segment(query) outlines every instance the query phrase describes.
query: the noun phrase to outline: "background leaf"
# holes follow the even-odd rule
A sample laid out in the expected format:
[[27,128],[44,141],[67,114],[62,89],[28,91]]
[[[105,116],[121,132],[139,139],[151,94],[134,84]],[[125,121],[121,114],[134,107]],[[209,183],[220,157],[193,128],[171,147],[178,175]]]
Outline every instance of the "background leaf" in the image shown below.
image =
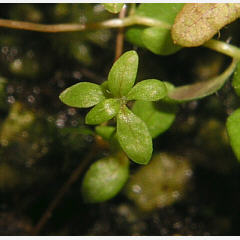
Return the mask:
[[102,101],[89,111],[85,119],[86,124],[96,125],[102,123],[111,119],[117,114],[120,108],[120,101],[117,99],[106,99]]
[[61,93],[59,97],[62,102],[69,106],[73,107],[86,108],[91,107],[97,104],[102,100],[105,98],[104,95],[102,88],[98,85],[93,83],[87,82],[82,82],[74,85],[66,89]]
[[232,64],[221,74],[218,76],[208,80],[209,81],[203,81],[192,84],[179,87],[177,87],[168,94],[169,98],[180,101],[188,101],[202,98],[212,94],[219,90],[229,78],[233,72],[235,68],[238,61],[239,60],[233,60]]
[[132,27],[127,30],[126,35],[127,40],[135,45],[148,48],[151,51],[156,54],[164,55],[171,54],[175,52],[181,48],[176,46],[175,46],[172,41],[170,37],[170,28],[173,24],[175,18],[177,14],[183,7],[184,3],[147,3],[145,4],[140,4],[136,11],[136,15],[141,16],[152,18],[169,24],[169,29],[162,28],[162,33],[160,28],[145,28],[137,26]]
[[97,134],[101,136],[102,138],[106,140],[110,140],[110,139],[113,135],[115,131],[116,128],[112,126],[96,126],[95,130]]
[[127,180],[129,173],[129,160],[125,156],[121,155],[116,155],[114,156],[110,156],[99,160],[92,164],[84,177],[82,184],[82,195],[85,201],[91,203],[102,202],[112,198],[119,192]]
[[127,99],[130,100],[139,100],[152,101],[156,101],[162,98],[167,94],[167,90],[164,83],[159,80],[153,79],[147,79],[149,80],[144,80],[136,84],[130,91],[127,96]]
[[143,120],[146,124],[153,139],[159,135],[167,130],[172,124],[175,119],[176,113],[178,109],[178,107],[176,104],[162,101],[157,102],[143,101],[136,101],[134,104],[133,109],[132,109],[134,114],[135,114]]
[[234,73],[233,82],[232,84],[237,95],[240,96],[240,61],[237,65],[236,69]]
[[138,66],[138,56],[136,52],[134,51],[130,51],[126,52],[116,61],[112,67],[108,76],[108,87],[112,94],[117,97],[125,96],[130,90],[134,84],[136,77]]
[[120,144],[122,148],[128,156],[131,159],[135,162],[141,164],[147,164],[151,158],[152,152],[152,139],[147,127],[145,123],[138,117],[134,114],[124,105],[120,110],[117,116],[117,136]]
[[229,137],[230,141],[230,143],[235,154],[238,160],[240,161],[240,109],[238,109],[229,116],[227,120],[227,124],[226,124]]
[[125,3],[103,3],[104,6],[106,10],[110,12],[115,14],[120,12],[124,4]]
[[161,55],[168,55],[173,54],[182,48],[181,46],[174,44],[172,39],[171,34],[169,29],[165,29],[158,27],[152,27],[144,30],[142,34],[142,39],[143,43],[147,49],[151,51],[156,54]]

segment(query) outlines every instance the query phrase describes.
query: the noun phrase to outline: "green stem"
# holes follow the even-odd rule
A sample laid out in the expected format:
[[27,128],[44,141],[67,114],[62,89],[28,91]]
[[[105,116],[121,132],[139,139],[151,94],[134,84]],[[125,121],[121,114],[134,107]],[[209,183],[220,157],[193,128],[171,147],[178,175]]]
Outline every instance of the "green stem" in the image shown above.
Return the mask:
[[211,49],[224,54],[229,56],[233,58],[239,59],[240,61],[240,49],[232,45],[228,44],[224,42],[213,39],[212,39],[207,42],[203,44],[203,46]]

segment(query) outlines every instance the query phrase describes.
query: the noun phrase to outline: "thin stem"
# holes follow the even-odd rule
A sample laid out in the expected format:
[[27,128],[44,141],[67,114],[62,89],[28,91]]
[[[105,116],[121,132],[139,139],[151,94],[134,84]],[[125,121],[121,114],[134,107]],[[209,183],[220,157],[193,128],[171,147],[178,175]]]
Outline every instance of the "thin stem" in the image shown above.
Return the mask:
[[53,211],[57,206],[65,194],[76,180],[78,180],[79,177],[87,166],[98,152],[98,146],[94,143],[89,151],[89,152],[85,158],[80,163],[76,169],[74,170],[69,178],[64,184],[55,197],[49,205],[37,224],[32,230],[30,234],[34,236],[34,235],[38,235],[39,233],[45,225],[50,217],[51,217]]
[[32,23],[31,22],[17,21],[12,20],[0,19],[0,27],[10,28],[15,29],[28,30],[32,31],[45,32],[57,33],[58,32],[67,32],[80,31],[91,30],[111,28],[116,28],[125,27],[133,25],[156,26],[169,29],[171,28],[171,25],[167,23],[161,21],[146,17],[135,16],[132,16],[121,19],[117,18],[118,19],[112,19],[100,22],[85,24],[52,24],[52,25]]
[[[118,29],[118,31],[116,39],[115,57],[115,62],[122,54],[123,50],[124,34],[124,28],[122,27]],[[125,17],[126,11],[126,7],[124,4],[124,6],[120,12],[119,15],[119,19],[123,19]]]
[[233,58],[240,59],[240,49],[234,46],[224,42],[213,39],[211,39],[203,45],[203,46],[211,49],[224,54],[229,56]]

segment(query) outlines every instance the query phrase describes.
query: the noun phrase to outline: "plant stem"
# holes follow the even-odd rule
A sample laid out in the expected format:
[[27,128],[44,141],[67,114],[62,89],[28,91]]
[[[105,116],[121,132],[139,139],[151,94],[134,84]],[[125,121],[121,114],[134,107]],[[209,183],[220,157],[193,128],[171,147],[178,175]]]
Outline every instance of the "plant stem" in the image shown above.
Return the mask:
[[[115,61],[121,56],[123,51],[124,35],[124,28],[122,27],[118,29],[118,31],[116,39],[115,57]],[[125,4],[119,14],[119,19],[123,19],[125,17],[126,11],[126,7]]]
[[43,32],[49,32],[53,33],[62,32],[67,32],[80,31],[91,30],[111,28],[127,27],[128,26],[134,25],[157,26],[170,29],[171,25],[167,23],[157,20],[151,18],[136,16],[131,16],[122,19],[116,18],[118,19],[112,19],[100,22],[85,24],[52,24],[52,25],[32,23],[31,22],[17,21],[12,20],[0,19],[0,27],[3,27],[17,29],[34,31]]
[[224,54],[229,56],[233,58],[240,59],[240,49],[234,46],[224,42],[213,39],[210,40],[204,44],[202,45],[205,47],[212,49],[216,51]]
[[65,194],[76,180],[78,180],[79,177],[97,153],[99,149],[98,150],[98,146],[94,143],[90,149],[89,152],[86,157],[82,160],[78,166],[72,173],[69,178],[64,184],[55,197],[49,205],[37,224],[32,230],[30,234],[31,235],[38,235],[39,233],[45,225],[50,217],[51,217],[53,211],[57,206]]

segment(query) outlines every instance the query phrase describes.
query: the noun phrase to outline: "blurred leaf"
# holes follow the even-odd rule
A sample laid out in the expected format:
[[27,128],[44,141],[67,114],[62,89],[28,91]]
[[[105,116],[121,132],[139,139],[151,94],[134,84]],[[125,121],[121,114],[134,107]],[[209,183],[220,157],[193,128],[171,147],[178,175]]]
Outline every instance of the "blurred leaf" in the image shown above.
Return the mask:
[[207,3],[203,4],[195,3],[186,3],[182,9],[176,17],[175,22],[172,28],[172,37],[175,43],[187,47],[200,46],[205,42],[211,39],[221,28],[230,23],[239,17],[240,13],[240,4],[228,3],[217,4],[215,3]]
[[164,83],[159,80],[153,79],[147,79],[149,80],[145,80],[138,83],[131,89],[127,96],[127,99],[130,100],[139,100],[152,101],[156,101],[166,96],[167,92],[166,88]]
[[110,12],[115,14],[120,12],[124,4],[125,3],[103,3],[104,6],[106,10]]
[[152,152],[152,139],[147,127],[145,123],[138,117],[134,114],[124,105],[120,110],[117,116],[117,136],[120,144],[122,148],[127,155],[131,159],[135,162],[141,164],[147,164],[151,158]]
[[99,160],[92,164],[84,177],[82,185],[82,194],[85,201],[90,203],[101,202],[108,200],[115,196],[121,189],[127,180],[129,173],[129,160],[124,156],[116,155],[114,156],[110,156]]
[[173,44],[172,39],[170,35],[170,27],[174,22],[174,20],[177,14],[182,8],[184,4],[182,3],[148,3],[146,4],[140,4],[136,11],[136,15],[139,16],[147,17],[159,20],[169,25],[169,29],[167,29],[156,27],[144,28],[136,26],[129,28],[127,32],[126,31],[126,36],[127,40],[137,46],[144,47],[144,46],[155,54],[166,55],[174,53],[181,48]]
[[240,61],[237,65],[236,69],[234,73],[233,81],[232,86],[233,84],[234,89],[238,96],[240,96]]
[[175,119],[176,113],[178,108],[176,104],[162,101],[157,102],[143,101],[136,101],[134,104],[133,109],[132,109],[134,114],[135,114],[143,120],[146,124],[153,139],[159,135],[167,130],[172,124]]
[[89,111],[89,112],[86,116],[85,120],[86,124],[96,125],[107,121],[113,118],[118,112],[120,108],[120,101],[117,99],[106,99],[102,101]]
[[153,53],[161,55],[169,55],[174,53],[181,49],[181,47],[180,46],[173,43],[170,31],[169,29],[165,29],[158,27],[152,27],[144,30],[142,34],[142,40],[146,48],[153,52]]
[[66,89],[61,93],[59,97],[61,101],[67,105],[72,107],[87,108],[93,106],[97,104],[105,98],[104,95],[102,88],[98,85],[93,83],[86,82],[82,82],[74,85]]
[[218,76],[213,78],[206,81],[203,81],[192,84],[179,87],[177,87],[172,91],[167,95],[172,99],[180,101],[188,101],[202,98],[212,94],[219,90],[229,78],[233,72],[235,68],[238,61],[239,60],[234,60],[231,64],[223,73]]
[[235,111],[228,117],[226,125],[227,126],[227,130],[232,148],[238,160],[240,161],[240,109],[238,109]]
[[116,128],[111,126],[97,126],[95,129],[97,134],[101,136],[102,138],[106,140],[111,140],[109,139],[113,136],[113,132],[114,133]]
[[134,84],[136,77],[138,66],[138,56],[136,52],[134,51],[129,51],[127,52],[126,52],[116,61],[112,67],[108,76],[108,85],[109,89],[114,96],[117,97],[125,96],[130,90]]

